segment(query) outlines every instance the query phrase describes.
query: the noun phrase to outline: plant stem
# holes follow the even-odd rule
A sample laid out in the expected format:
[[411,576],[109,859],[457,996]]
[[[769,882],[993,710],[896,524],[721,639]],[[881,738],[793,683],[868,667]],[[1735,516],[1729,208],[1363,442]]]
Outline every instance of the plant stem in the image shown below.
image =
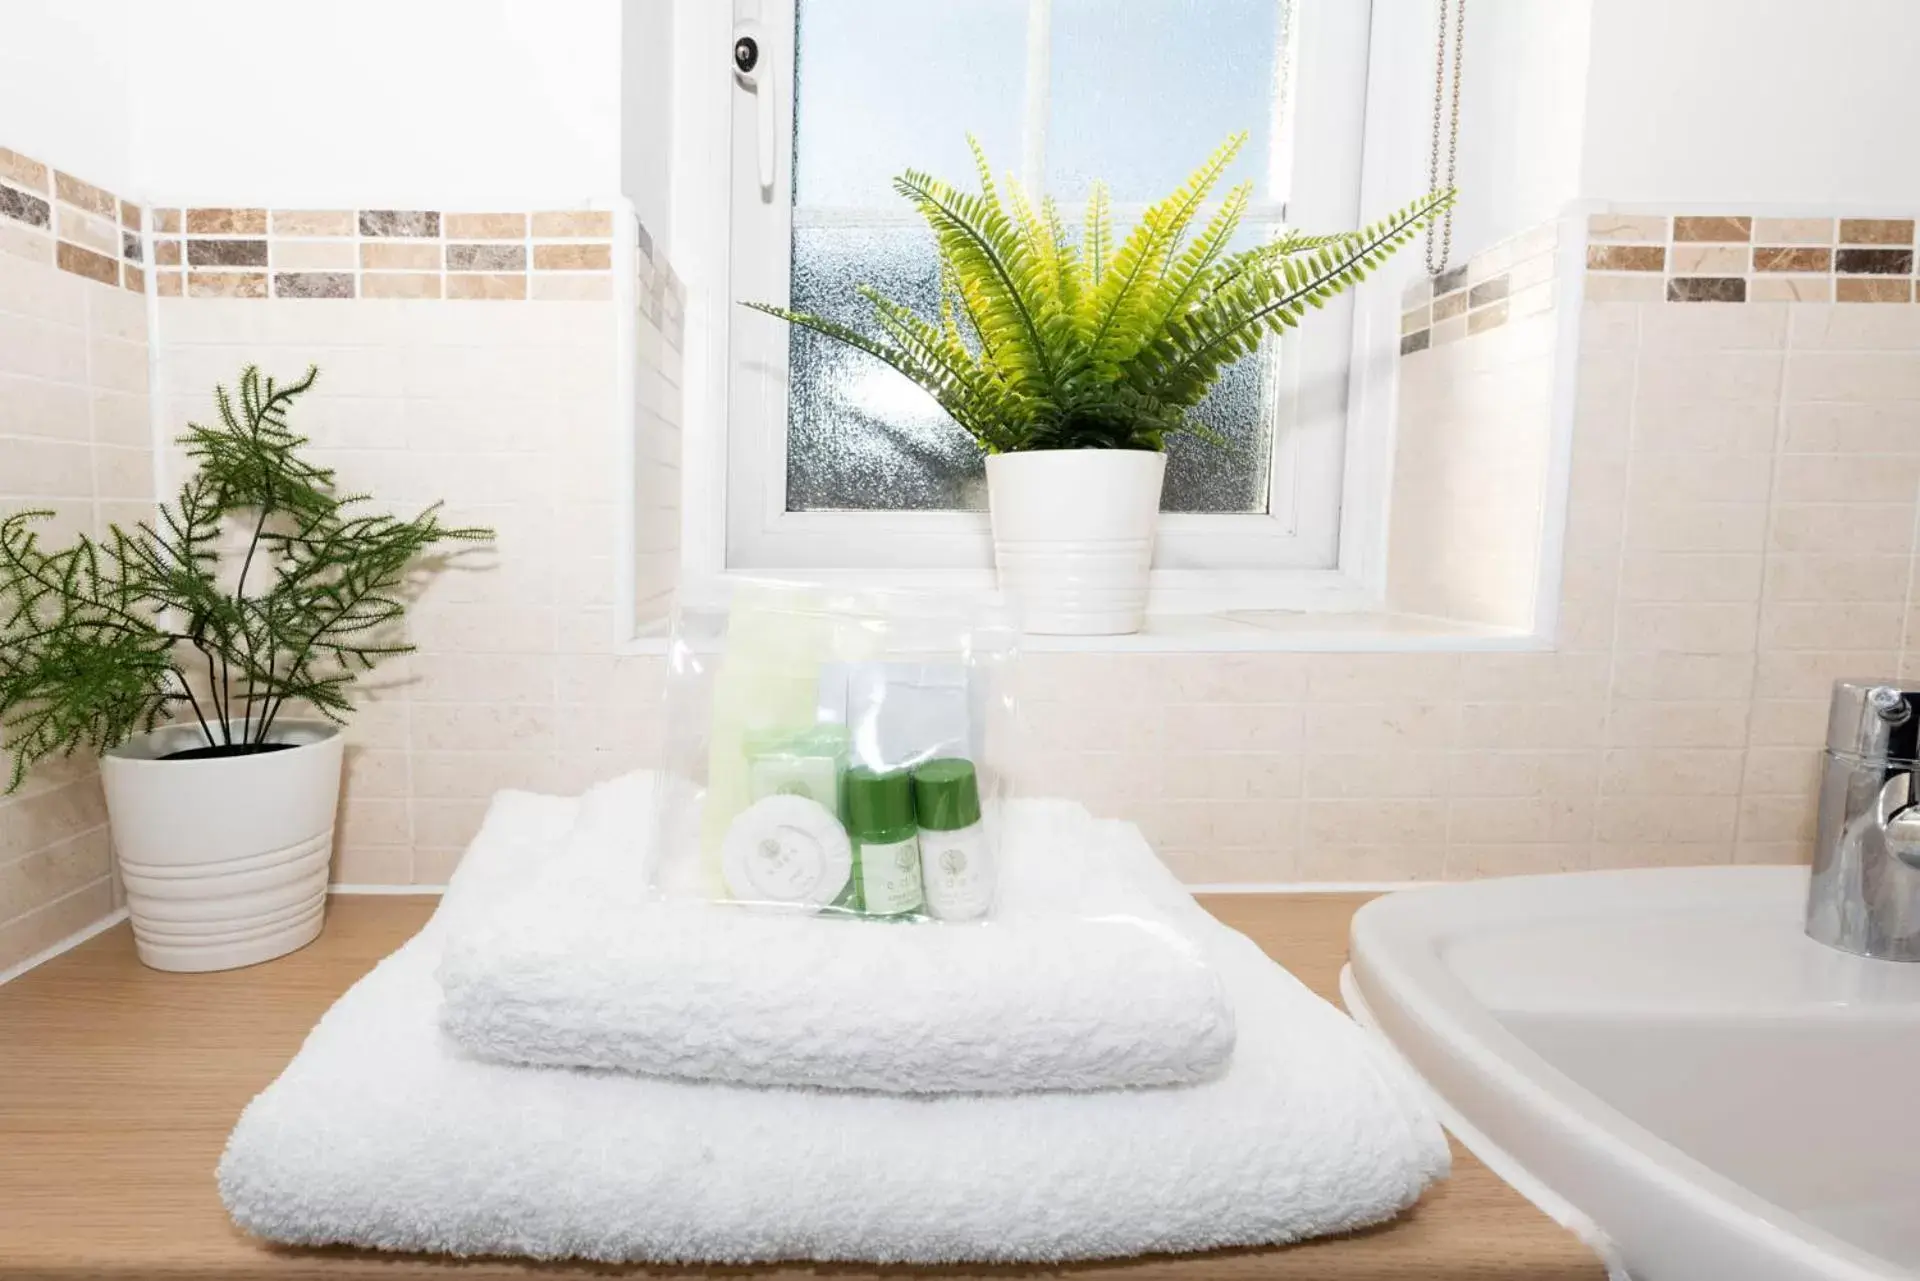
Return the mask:
[[[229,727],[229,712],[223,705],[221,699],[221,689],[216,679],[214,655],[196,640],[192,643],[199,649],[206,661],[210,683],[210,697],[217,715],[221,722],[223,739],[226,745],[232,745]],[[209,746],[219,745],[210,738]]]
[[266,742],[266,735],[270,731],[272,724],[285,700],[283,696],[279,706],[271,706],[268,711],[263,714],[263,719],[256,746],[264,746]]
[[280,712],[284,707],[288,695],[283,693],[277,703],[273,702],[270,694],[268,699],[269,707],[264,718],[258,741],[263,746],[266,741],[266,736]]
[[[270,653],[267,668],[266,693],[263,699],[263,710],[257,734],[252,736],[250,740],[254,745],[263,745],[272,720],[271,711],[274,670],[274,656]],[[249,696],[251,704],[251,691]]]
[[[299,670],[301,663],[314,648],[321,637],[325,636],[340,620],[346,617],[374,591],[373,586],[368,585],[343,601],[330,618],[320,625],[310,629],[305,644],[293,654],[289,669],[290,676]],[[268,728],[287,700],[287,694],[283,692],[277,705],[271,705],[267,718]],[[261,740],[264,744],[266,728],[262,729]]]
[[[232,693],[228,677],[228,665],[223,646],[219,659],[220,675],[219,679],[226,696],[226,711],[222,716],[222,737],[225,745],[232,746],[230,719],[231,697]],[[210,680],[211,678],[211,660],[210,662]]]
[[215,739],[198,703],[191,690],[190,683],[183,672],[176,667],[171,669],[180,683],[181,688],[187,698],[199,724],[203,735],[209,747],[216,746]]
[[[248,574],[266,522],[270,513],[272,501],[272,487],[270,476],[264,486],[263,503],[243,563],[234,594],[235,601],[244,616],[245,587]],[[250,737],[255,684],[252,673],[256,666],[256,652],[249,632],[247,636],[248,684],[243,723],[243,743]],[[225,661],[223,653],[223,675],[225,670]]]

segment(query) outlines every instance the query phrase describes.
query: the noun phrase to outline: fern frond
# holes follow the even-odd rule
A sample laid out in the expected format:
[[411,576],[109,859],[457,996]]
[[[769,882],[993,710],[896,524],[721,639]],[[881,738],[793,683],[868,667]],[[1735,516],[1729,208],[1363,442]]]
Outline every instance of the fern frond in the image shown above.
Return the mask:
[[1452,194],[1440,193],[1360,232],[1320,236],[1291,231],[1246,251],[1227,252],[1252,197],[1247,183],[1232,188],[1190,242],[1187,235],[1246,138],[1228,138],[1167,198],[1154,204],[1115,249],[1109,192],[1096,182],[1090,193],[1076,244],[1049,198],[1034,199],[1015,181],[997,185],[983,150],[969,137],[980,189],[969,194],[913,169],[895,179],[895,190],[912,202],[933,233],[939,266],[937,306],[926,316],[861,285],[874,317],[867,331],[814,314],[753,302],[745,305],[866,353],[918,384],[987,452],[1053,448],[1159,449],[1176,433],[1218,440],[1188,415],[1229,362],[1256,350],[1263,335],[1280,331],[1374,268]]
[[1018,229],[1026,253],[1034,265],[1034,290],[1057,307],[1062,283],[1062,265],[1051,228],[1016,181],[1010,181],[1007,188],[1014,224]]
[[1094,367],[1111,372],[1153,336],[1143,323],[1164,267],[1177,251],[1187,227],[1226,168],[1244,146],[1248,136],[1243,132],[1226,139],[1172,194],[1148,208],[1115,255],[1108,275],[1084,304],[1091,312],[1081,323]]
[[942,362],[901,346],[897,340],[873,337],[826,317],[748,301],[741,305],[821,334],[879,360],[928,392],[948,415],[971,433],[977,429],[968,390]]
[[[1042,229],[1036,226],[1030,234],[1022,228],[1018,213],[1008,213],[992,180],[989,162],[976,140],[969,138],[983,190],[977,195],[963,193],[929,175],[911,169],[893,181],[896,190],[913,202],[934,232],[940,252],[979,331],[988,340],[1003,376],[1014,387],[1031,392],[1048,384],[1071,355],[1065,345],[1071,324],[1060,312],[1057,294],[1048,281],[1051,258]],[[1025,206],[1024,196],[1015,190],[1016,204]]]
[[1070,237],[1060,216],[1056,202],[1049,196],[1042,199],[1041,213],[1051,245],[1057,293],[1058,311],[1067,319],[1069,328],[1078,310],[1080,299],[1086,287],[1085,270],[1080,261],[1079,250]]
[[982,368],[956,331],[926,321],[905,307],[886,298],[867,285],[859,288],[874,310],[877,321],[898,350],[922,366],[946,373],[953,401],[940,401],[953,419],[979,439],[992,441],[1008,431],[1016,431],[1031,416],[1024,405],[1005,385],[991,366]]
[[1097,290],[1104,279],[1112,249],[1112,234],[1109,190],[1105,182],[1095,181],[1091,185],[1082,233],[1082,251],[1087,267],[1087,283]]
[[1190,406],[1201,400],[1225,364],[1252,353],[1266,334],[1278,334],[1299,321],[1308,307],[1321,307],[1331,297],[1363,279],[1452,199],[1451,192],[1427,197],[1378,222],[1340,237],[1306,254],[1279,258],[1272,271],[1246,273],[1206,293],[1184,318],[1173,323],[1129,364],[1125,377],[1141,393],[1169,403]]
[[913,201],[933,229],[943,257],[953,265],[957,282],[983,333],[991,338],[1003,374],[1017,386],[1044,387],[1053,375],[1055,362],[1043,329],[1045,299],[1036,283],[1038,269],[1003,209],[981,197],[965,195],[926,174],[910,171],[895,179],[895,188]]
[[1241,183],[1229,192],[1219,209],[1198,236],[1170,266],[1157,284],[1147,309],[1145,327],[1147,334],[1159,334],[1172,321],[1185,315],[1190,305],[1209,285],[1209,274],[1234,236],[1251,197],[1252,183]]

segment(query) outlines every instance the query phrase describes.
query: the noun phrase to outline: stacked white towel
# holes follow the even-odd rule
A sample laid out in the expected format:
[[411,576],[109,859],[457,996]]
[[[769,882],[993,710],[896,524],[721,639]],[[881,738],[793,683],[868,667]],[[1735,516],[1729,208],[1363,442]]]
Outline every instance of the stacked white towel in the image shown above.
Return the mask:
[[707,1081],[907,1093],[998,1093],[1192,1084],[1220,1073],[1233,1051],[1235,1021],[1222,979],[1195,946],[1117,866],[1114,842],[1140,838],[1129,829],[1104,828],[1080,806],[1060,801],[1017,802],[1006,818],[1001,899],[992,922],[904,927],[659,898],[640,850],[655,825],[651,779],[620,779],[588,792],[567,849],[501,911],[471,915],[449,931],[440,968],[442,1029],[474,1055],[501,1062],[604,1068]]
[[1195,904],[1128,828],[1102,824],[1113,865],[1221,977],[1238,1020],[1238,1045],[1224,1072],[1191,1087],[1061,1093],[909,1095],[743,1087],[636,1074],[503,1065],[476,1059],[440,1032],[439,968],[449,941],[525,893],[580,811],[577,801],[510,793],[499,796],[439,911],[423,932],[349,991],[323,1018],[287,1071],[250,1105],[232,1134],[218,1174],[223,1199],[240,1227],[275,1242],[615,1261],[742,1263],[794,1259],[883,1262],[1052,1261],[1283,1242],[1375,1224],[1407,1207],[1447,1168],[1447,1145],[1432,1115],[1380,1045]]

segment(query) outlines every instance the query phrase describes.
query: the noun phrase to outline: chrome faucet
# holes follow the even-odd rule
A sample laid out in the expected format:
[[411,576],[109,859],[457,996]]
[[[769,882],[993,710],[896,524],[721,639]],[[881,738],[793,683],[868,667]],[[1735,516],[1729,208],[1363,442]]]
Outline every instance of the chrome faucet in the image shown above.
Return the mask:
[[1898,683],[1840,680],[1833,685],[1816,842],[1805,928],[1813,939],[1856,955],[1887,960],[1920,961],[1920,780],[1920,690],[1901,688]]

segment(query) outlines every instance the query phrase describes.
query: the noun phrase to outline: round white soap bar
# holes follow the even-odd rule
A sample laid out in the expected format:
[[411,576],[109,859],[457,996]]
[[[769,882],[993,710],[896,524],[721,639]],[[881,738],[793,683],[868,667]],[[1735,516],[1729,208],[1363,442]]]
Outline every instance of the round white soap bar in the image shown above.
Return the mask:
[[721,847],[723,871],[729,891],[736,900],[819,908],[830,905],[844,890],[853,870],[850,838],[834,814],[816,801],[798,795],[776,795],[760,800],[736,817],[725,833]]

